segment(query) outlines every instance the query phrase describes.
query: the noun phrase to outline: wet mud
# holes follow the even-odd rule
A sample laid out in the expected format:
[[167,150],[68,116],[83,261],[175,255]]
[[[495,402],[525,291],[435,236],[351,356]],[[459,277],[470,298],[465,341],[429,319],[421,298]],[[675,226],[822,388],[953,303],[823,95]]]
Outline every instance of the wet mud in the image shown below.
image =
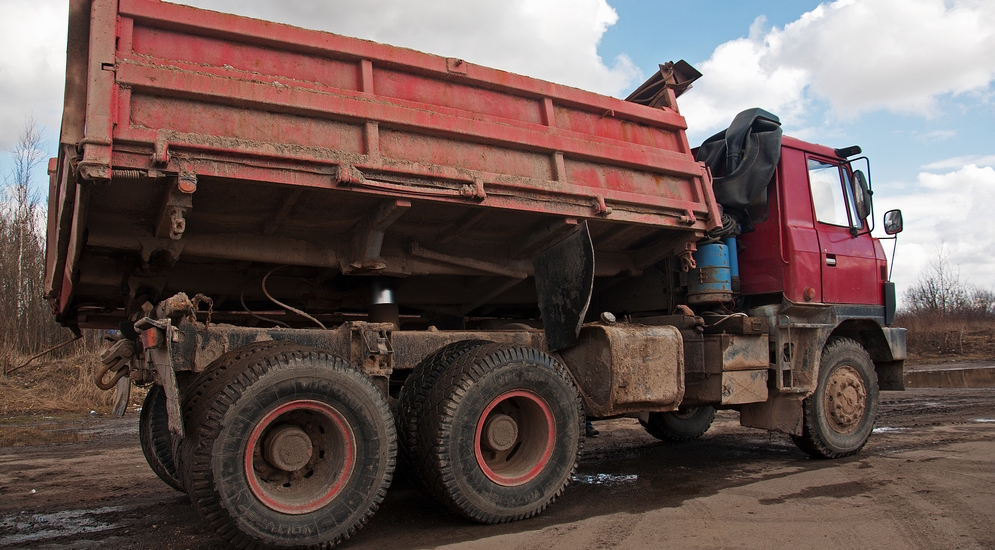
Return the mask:
[[[738,426],[738,413],[720,410],[712,428],[698,441],[678,444],[659,442],[644,432],[634,419],[598,421],[599,437],[587,439],[575,480],[546,512],[531,520],[496,526],[475,525],[453,515],[421,493],[399,472],[378,514],[343,548],[426,548],[450,545],[455,548],[638,548],[663,545],[688,548],[761,547],[784,543],[804,547],[835,548],[875,545],[888,548],[995,548],[995,527],[990,522],[995,496],[995,389],[916,389],[905,392],[882,392],[877,426],[866,448],[856,456],[832,461],[809,459],[784,435]],[[79,433],[81,441],[0,448],[0,548],[99,548],[206,549],[225,547],[196,514],[185,495],[163,485],[146,466],[137,442],[137,415],[130,411],[125,418],[50,418],[40,427],[25,421],[3,423],[44,433]]]

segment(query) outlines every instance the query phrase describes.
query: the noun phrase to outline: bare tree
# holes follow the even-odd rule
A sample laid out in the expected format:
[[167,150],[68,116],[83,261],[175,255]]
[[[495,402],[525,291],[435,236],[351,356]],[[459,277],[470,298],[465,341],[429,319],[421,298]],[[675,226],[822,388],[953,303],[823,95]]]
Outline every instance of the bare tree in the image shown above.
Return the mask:
[[948,261],[949,253],[945,246],[937,249],[936,256],[920,274],[918,280],[905,293],[907,313],[920,316],[955,318],[963,320],[978,320],[995,318],[995,292],[971,285],[961,280],[959,271],[951,268]]
[[33,190],[32,174],[44,162],[43,137],[35,121],[29,118],[18,141],[10,150],[13,162],[3,181],[3,194],[0,200],[0,242],[4,243],[0,251],[0,359],[9,363],[11,356],[33,353],[65,337],[65,331],[57,326],[43,297],[45,212],[39,205],[37,194]]
[[[13,185],[15,196],[15,209],[14,224],[18,233],[17,240],[18,253],[17,258],[17,320],[18,336],[24,335],[19,330],[26,329],[25,324],[28,308],[25,274],[26,263],[25,258],[25,247],[32,248],[34,239],[37,235],[35,220],[36,203],[32,199],[30,186],[32,173],[42,161],[43,157],[41,146],[42,138],[34,119],[28,119],[20,138],[11,151],[14,160]],[[35,251],[30,249],[29,254]]]

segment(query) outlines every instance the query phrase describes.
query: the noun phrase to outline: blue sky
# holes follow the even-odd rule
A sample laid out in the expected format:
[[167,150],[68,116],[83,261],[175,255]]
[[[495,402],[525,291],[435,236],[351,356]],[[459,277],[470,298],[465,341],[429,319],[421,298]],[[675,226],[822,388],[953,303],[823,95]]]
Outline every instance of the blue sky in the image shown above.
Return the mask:
[[[834,2],[795,1],[509,0],[328,0],[184,0],[189,4],[391,43],[623,97],[663,62],[685,58],[705,75],[680,101],[693,145],[726,126],[737,111],[758,105],[780,115],[788,134],[835,147],[859,144],[871,158],[877,217],[889,208],[902,208],[906,219],[894,271],[900,290],[909,286],[942,246],[951,265],[972,284],[995,289],[995,218],[988,210],[995,202],[995,89],[995,3],[990,0],[841,0]],[[5,17],[0,22],[0,42],[7,53],[0,61],[0,150],[9,149],[28,115],[40,123],[54,155],[61,107],[67,0],[4,0]],[[0,155],[0,175],[10,171],[9,155]],[[35,178],[43,185],[44,171]]]

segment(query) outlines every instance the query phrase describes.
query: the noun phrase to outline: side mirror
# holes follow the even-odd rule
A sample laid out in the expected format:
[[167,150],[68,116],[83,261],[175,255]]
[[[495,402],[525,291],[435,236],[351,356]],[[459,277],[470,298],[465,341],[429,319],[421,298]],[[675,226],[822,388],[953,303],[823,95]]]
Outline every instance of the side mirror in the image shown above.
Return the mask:
[[885,233],[889,235],[894,235],[903,231],[903,220],[901,210],[890,210],[884,214],[884,225]]
[[861,170],[856,170],[853,173],[854,195],[855,201],[854,207],[859,218],[864,221],[871,212],[871,195],[866,177]]

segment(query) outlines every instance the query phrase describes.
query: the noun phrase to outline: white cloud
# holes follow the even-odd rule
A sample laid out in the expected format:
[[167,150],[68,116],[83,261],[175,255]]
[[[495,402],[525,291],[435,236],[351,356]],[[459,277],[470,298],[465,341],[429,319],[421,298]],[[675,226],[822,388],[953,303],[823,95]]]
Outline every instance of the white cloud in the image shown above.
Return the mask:
[[995,155],[969,155],[967,156],[960,156],[933,162],[922,166],[922,170],[934,170],[934,171],[958,168],[971,164],[976,166],[985,167],[995,167]]
[[[381,0],[318,2],[307,0],[191,0],[190,4],[419,49],[431,53],[462,58],[473,62],[622,97],[643,77],[626,55],[607,63],[597,55],[597,46],[604,32],[619,19],[606,0],[551,0],[540,2],[521,0],[494,2],[486,0]],[[26,118],[32,116],[41,124],[47,137],[58,138],[64,86],[68,4],[67,0],[4,0],[0,29],[0,121],[0,151],[5,151],[15,142]],[[6,156],[0,153],[0,160],[6,166]]]
[[939,115],[936,99],[944,94],[989,93],[989,86],[995,77],[995,3],[988,0],[842,0],[821,5],[782,28],[762,29],[763,20],[756,21],[749,37],[722,44],[699,68],[705,75],[682,105],[691,127],[720,128],[743,108],[761,106],[782,115],[788,125],[796,125],[808,102],[815,98],[827,100],[835,114],[844,118],[879,109],[930,117]]
[[988,288],[995,288],[995,264],[990,261],[992,247],[995,242],[995,219],[990,210],[995,201],[995,169],[970,164],[945,173],[921,172],[911,194],[888,197],[889,206],[902,209],[905,229],[899,236],[896,264],[893,273],[900,291],[915,282],[923,268],[936,257],[937,251],[943,245],[949,253],[948,262],[951,267],[960,270],[962,279],[972,284]]
[[770,67],[765,63],[766,45],[753,38],[744,38],[725,43],[716,48],[711,58],[698,67],[705,77],[695,83],[693,90],[680,99],[681,112],[688,118],[689,127],[697,132],[725,127],[738,112],[746,108],[759,106],[778,115],[785,122],[799,119],[805,110],[806,102],[803,91],[808,81],[808,73],[802,69],[786,66]]
[[457,57],[476,63],[616,96],[625,96],[643,76],[627,56],[621,56],[607,65],[597,53],[597,46],[604,32],[619,18],[605,0],[510,0],[495,2],[484,0],[366,0],[362,2],[316,2],[309,0],[187,0],[188,4],[403,46],[439,55]]
[[65,75],[66,27],[68,19],[68,2],[61,0],[4,0],[3,15],[0,19],[0,79],[0,150],[6,151],[15,143],[28,117],[34,117],[45,129],[46,136],[58,136],[60,124]]

